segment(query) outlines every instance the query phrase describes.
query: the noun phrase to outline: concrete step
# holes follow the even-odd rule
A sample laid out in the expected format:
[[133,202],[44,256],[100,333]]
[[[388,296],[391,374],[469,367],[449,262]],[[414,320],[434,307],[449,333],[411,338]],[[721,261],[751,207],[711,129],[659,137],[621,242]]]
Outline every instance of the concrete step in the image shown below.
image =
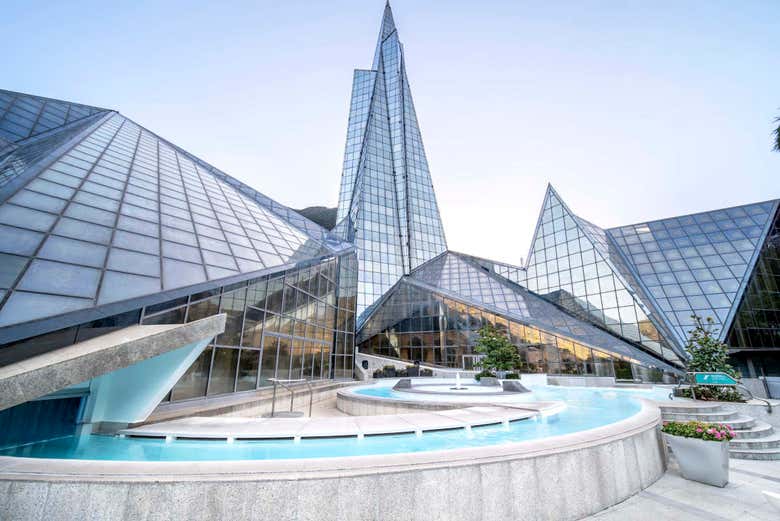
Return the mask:
[[661,419],[665,421],[678,421],[682,422],[689,421],[698,421],[715,423],[719,423],[731,426],[735,430],[747,430],[752,428],[756,425],[756,421],[754,418],[737,414],[733,417],[726,420],[714,420],[706,418],[684,417],[686,418],[669,417],[665,416]]
[[659,407],[663,413],[699,413],[718,412],[724,410],[723,405],[721,404],[701,404],[694,402],[673,402],[668,404],[659,405]]
[[705,422],[720,423],[728,422],[740,416],[736,411],[725,411],[694,413],[684,412],[663,412],[661,417],[665,420],[674,421],[688,421],[692,420]]
[[735,450],[730,450],[730,457],[737,459],[764,460],[780,460],[780,448],[770,448],[766,449],[742,450],[739,449]]
[[780,434],[774,432],[773,434],[758,438],[735,438],[730,441],[730,450],[744,450],[767,449],[780,448]]
[[746,429],[734,429],[736,434],[736,439],[748,439],[759,438],[772,435],[774,432],[774,428],[768,423],[760,421],[756,421],[754,426]]

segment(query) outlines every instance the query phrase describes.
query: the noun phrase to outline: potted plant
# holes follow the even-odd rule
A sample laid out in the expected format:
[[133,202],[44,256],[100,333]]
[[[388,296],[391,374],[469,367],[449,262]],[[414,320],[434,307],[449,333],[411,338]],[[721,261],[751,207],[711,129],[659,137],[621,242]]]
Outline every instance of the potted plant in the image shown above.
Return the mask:
[[736,435],[729,425],[693,421],[683,422],[668,421],[663,423],[662,432],[677,460],[682,474],[684,478],[720,487],[724,487],[728,483],[729,473],[729,441]]

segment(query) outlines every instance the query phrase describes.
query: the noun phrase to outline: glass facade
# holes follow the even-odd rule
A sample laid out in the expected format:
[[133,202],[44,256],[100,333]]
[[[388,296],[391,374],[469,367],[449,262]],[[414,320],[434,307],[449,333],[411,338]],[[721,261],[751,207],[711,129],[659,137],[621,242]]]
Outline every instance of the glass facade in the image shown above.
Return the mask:
[[[593,348],[587,344],[523,323],[474,305],[407,283],[401,283],[383,304],[393,311],[388,316],[405,317],[390,323],[374,324],[374,320],[381,321],[383,316],[380,312],[366,322],[365,334],[361,333],[359,348],[361,352],[407,360],[418,360],[426,363],[468,369],[473,369],[478,357],[473,350],[478,331],[484,325],[491,324],[506,333],[519,352],[522,360],[521,371],[561,374],[612,376],[622,379],[630,379],[640,375],[638,367],[644,363],[633,358]],[[656,368],[655,379],[661,379],[663,372]]]
[[780,308],[780,213],[775,211],[772,226],[759,254],[756,264],[737,310],[732,327],[728,335],[728,343],[735,352],[733,357],[743,375],[752,377],[761,376],[780,376]]
[[389,5],[385,9],[371,69],[354,71],[336,227],[331,233],[112,110],[0,90],[0,366],[132,324],[186,323],[218,313],[227,314],[226,332],[216,337],[171,391],[168,400],[175,401],[257,389],[273,378],[349,378],[352,374],[356,340],[364,350],[377,354],[455,367],[470,367],[474,362],[473,343],[477,329],[488,323],[505,330],[521,351],[526,370],[565,374],[613,375],[622,378],[674,371],[681,363],[693,313],[714,319],[749,375],[761,369],[780,374],[773,352],[780,344],[777,200],[603,230],[573,213],[551,186],[547,191],[525,267],[449,252],[406,72],[404,52]]
[[685,356],[684,347],[693,324],[692,314],[713,318],[722,340],[728,341],[743,374],[756,376],[764,366],[773,374],[780,373],[780,366],[767,351],[780,344],[780,324],[776,319],[778,303],[775,279],[780,270],[776,268],[777,200],[618,227],[604,230],[573,214],[553,189],[549,186],[525,271],[486,260],[487,269],[527,287],[586,320],[606,327],[626,340],[636,342],[670,362],[677,363]]
[[252,390],[269,385],[270,378],[315,380],[333,378],[351,378],[354,358],[354,333],[357,271],[355,254],[347,254],[304,267],[205,291],[162,303],[9,344],[0,347],[0,366],[136,324],[174,324],[191,322],[219,313],[227,314],[225,331],[208,346],[174,387],[169,397],[172,401],[220,394]]
[[[467,367],[474,356],[472,350],[474,334],[483,325],[480,316],[501,317],[504,324],[511,322],[560,340],[553,340],[552,345],[569,346],[568,342],[597,349],[598,356],[607,355],[614,359],[666,370],[674,370],[662,359],[654,357],[612,334],[578,318],[513,282],[490,271],[485,265],[491,262],[452,252],[448,252],[433,259],[404,278],[386,297],[379,301],[358,333],[359,348],[390,355],[390,351],[376,351],[388,347],[388,341],[395,350],[393,356],[455,367]],[[525,341],[517,344],[527,351]],[[556,370],[564,370],[554,366],[549,366]],[[545,364],[553,359],[547,358]]]
[[641,300],[617,268],[614,254],[610,255],[610,248],[604,231],[573,214],[552,188],[548,187],[540,218],[529,254],[526,275],[526,284],[529,289],[560,305],[584,319],[600,325],[628,340],[641,344],[643,348],[665,359],[674,361],[678,359],[671,342],[660,333],[657,321],[653,320],[649,308]]
[[446,250],[446,242],[405,69],[403,49],[398,37],[389,6],[386,6],[372,70],[355,70],[337,218],[336,233],[344,240],[353,241],[357,248],[360,267],[358,291],[358,311],[359,315],[379,298],[406,273]]
[[682,343],[687,339],[689,330],[693,327],[691,314],[712,318],[725,336],[727,327],[740,290],[750,276],[756,253],[760,249],[777,203],[767,202],[614,228],[608,231],[610,237],[627,259],[630,266],[647,290]]
[[337,259],[329,259],[319,264],[192,295],[187,298],[145,309],[141,324],[187,323],[219,312],[227,314],[226,330],[208,346],[171,391],[169,399],[173,401],[251,390],[270,385],[269,378],[311,380],[352,377],[354,360],[354,341],[356,261],[354,253]]
[[[74,127],[62,128],[47,139],[60,135],[70,139],[69,147],[41,168],[27,163],[20,187],[13,183],[0,188],[0,194],[7,197],[0,207],[0,252],[3,268],[0,278],[0,327],[23,323],[63,313],[92,308],[198,284],[209,283],[344,250],[348,245],[328,239],[324,230],[299,215],[288,220],[285,209],[118,114],[110,112],[93,121],[87,132],[74,133]],[[17,95],[15,106],[22,104],[22,95]]]
[[0,367],[131,325],[186,323],[218,313],[227,314],[226,332],[216,337],[171,391],[170,401],[252,390],[268,385],[269,378],[351,378],[354,360],[355,309],[357,302],[357,260],[353,245],[340,241],[311,221],[232,178],[116,112],[0,90],[0,350]]
[[10,142],[16,142],[39,135],[51,130],[105,111],[105,109],[52,99],[18,93],[0,89],[0,137]]

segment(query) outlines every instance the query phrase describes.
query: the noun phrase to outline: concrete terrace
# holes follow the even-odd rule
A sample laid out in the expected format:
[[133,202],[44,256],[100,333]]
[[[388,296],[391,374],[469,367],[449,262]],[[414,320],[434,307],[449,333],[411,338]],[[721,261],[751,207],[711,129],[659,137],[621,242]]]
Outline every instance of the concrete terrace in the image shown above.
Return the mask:
[[505,423],[529,418],[539,414],[532,403],[523,408],[490,406],[474,407],[453,410],[424,412],[398,415],[370,416],[328,416],[305,418],[247,418],[225,417],[195,417],[156,423],[119,431],[119,435],[165,438],[262,439],[291,438],[295,439],[331,436],[357,436],[381,434],[412,433],[448,429],[465,429],[478,426]]
[[648,488],[623,502],[585,519],[601,521],[700,521],[729,521],[733,520],[748,521],[758,520],[773,521],[780,519],[780,511],[774,509],[762,495],[762,491],[780,492],[780,462],[730,459],[730,482],[723,489],[687,480],[680,475],[677,464],[672,457],[667,471],[662,478]]

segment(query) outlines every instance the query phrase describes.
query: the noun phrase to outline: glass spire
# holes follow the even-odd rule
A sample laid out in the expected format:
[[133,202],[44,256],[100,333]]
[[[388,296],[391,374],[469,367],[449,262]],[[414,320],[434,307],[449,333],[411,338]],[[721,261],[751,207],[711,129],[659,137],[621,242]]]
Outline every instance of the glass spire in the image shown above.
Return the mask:
[[371,70],[355,70],[336,229],[337,237],[356,243],[360,264],[358,298],[358,313],[362,312],[391,287],[401,276],[447,249],[444,233],[406,72],[403,47],[400,43],[389,3],[385,8]]

